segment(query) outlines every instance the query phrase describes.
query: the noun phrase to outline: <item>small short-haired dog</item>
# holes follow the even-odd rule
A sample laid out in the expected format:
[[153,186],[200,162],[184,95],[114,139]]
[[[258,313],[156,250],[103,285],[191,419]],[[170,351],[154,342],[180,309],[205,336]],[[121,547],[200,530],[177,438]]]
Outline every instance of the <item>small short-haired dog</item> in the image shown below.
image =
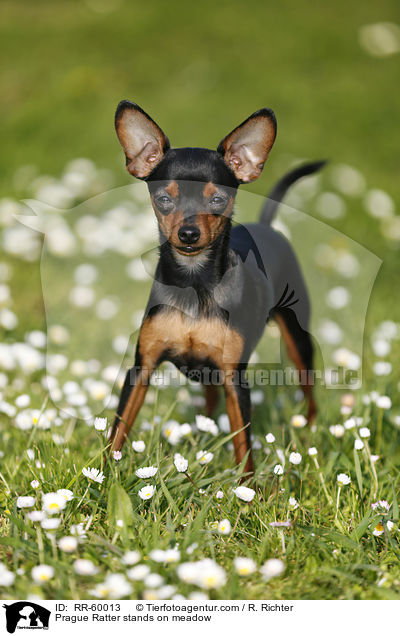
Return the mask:
[[[259,223],[233,226],[231,222],[238,185],[258,179],[274,142],[277,128],[274,113],[269,109],[259,109],[223,139],[215,150],[200,148],[171,148],[168,139],[159,126],[135,103],[123,100],[118,106],[115,118],[116,131],[126,157],[126,167],[130,174],[146,181],[159,228],[160,240],[159,260],[148,304],[139,334],[134,367],[126,375],[111,438],[111,449],[120,449],[127,437],[144,399],[152,373],[161,362],[170,361],[185,373],[196,371],[198,378],[205,384],[207,413],[211,414],[216,403],[218,388],[212,381],[212,371],[218,371],[218,383],[223,386],[233,439],[237,464],[243,462],[244,473],[253,473],[249,430],[250,416],[250,392],[245,375],[249,359],[270,317],[277,321],[291,357],[299,370],[312,370],[313,346],[308,330],[309,300],[297,259],[288,241],[270,225],[274,213],[289,186],[298,179],[319,170],[323,162],[307,164],[290,172],[275,186],[262,210]],[[308,400],[308,420],[312,419],[316,412],[311,387],[304,380],[303,389]]]

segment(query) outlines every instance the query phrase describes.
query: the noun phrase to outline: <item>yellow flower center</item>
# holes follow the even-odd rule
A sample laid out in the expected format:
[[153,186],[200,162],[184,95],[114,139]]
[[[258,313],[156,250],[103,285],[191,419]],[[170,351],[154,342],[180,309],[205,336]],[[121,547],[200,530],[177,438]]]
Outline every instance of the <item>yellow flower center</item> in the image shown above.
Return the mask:
[[375,527],[376,530],[380,532],[384,531],[384,528],[381,522],[379,522]]
[[59,509],[59,505],[57,503],[53,502],[54,503],[49,504],[49,509],[54,509],[58,510]]

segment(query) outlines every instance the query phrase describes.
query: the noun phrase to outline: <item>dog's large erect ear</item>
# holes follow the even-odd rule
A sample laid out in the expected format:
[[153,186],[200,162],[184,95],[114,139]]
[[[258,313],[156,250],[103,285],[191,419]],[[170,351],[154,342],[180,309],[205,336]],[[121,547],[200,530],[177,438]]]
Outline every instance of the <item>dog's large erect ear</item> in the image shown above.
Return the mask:
[[138,178],[143,179],[147,178],[160,162],[170,146],[168,138],[154,121],[137,105],[127,100],[120,102],[117,108],[115,116],[115,126],[118,137],[126,156],[126,162],[127,170],[133,175]]
[[221,141],[218,147],[218,152],[222,154],[225,162],[235,175],[238,181],[242,183],[248,183],[258,178],[275,140],[277,128],[276,118],[272,110],[265,108],[254,113]]

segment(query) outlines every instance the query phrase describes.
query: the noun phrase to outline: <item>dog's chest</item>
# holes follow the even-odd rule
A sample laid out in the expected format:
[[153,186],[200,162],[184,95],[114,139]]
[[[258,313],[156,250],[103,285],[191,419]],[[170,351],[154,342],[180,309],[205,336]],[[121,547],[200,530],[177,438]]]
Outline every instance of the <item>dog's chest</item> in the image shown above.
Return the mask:
[[240,359],[243,349],[243,340],[239,332],[231,328],[220,319],[216,317],[198,317],[194,319],[176,309],[158,313],[146,319],[142,326],[139,343],[139,350],[143,358],[149,357],[148,364],[155,364],[162,358],[188,360],[210,360],[219,368],[225,368],[229,366],[236,366]]

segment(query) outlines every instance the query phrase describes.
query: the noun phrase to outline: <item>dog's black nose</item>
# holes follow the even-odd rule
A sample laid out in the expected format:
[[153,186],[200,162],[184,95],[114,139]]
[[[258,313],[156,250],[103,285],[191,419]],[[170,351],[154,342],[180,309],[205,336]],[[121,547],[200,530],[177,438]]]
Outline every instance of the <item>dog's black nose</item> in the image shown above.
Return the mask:
[[188,226],[182,226],[178,231],[178,236],[182,243],[188,244],[188,245],[196,243],[200,237],[200,229],[195,226],[191,226],[187,225]]

